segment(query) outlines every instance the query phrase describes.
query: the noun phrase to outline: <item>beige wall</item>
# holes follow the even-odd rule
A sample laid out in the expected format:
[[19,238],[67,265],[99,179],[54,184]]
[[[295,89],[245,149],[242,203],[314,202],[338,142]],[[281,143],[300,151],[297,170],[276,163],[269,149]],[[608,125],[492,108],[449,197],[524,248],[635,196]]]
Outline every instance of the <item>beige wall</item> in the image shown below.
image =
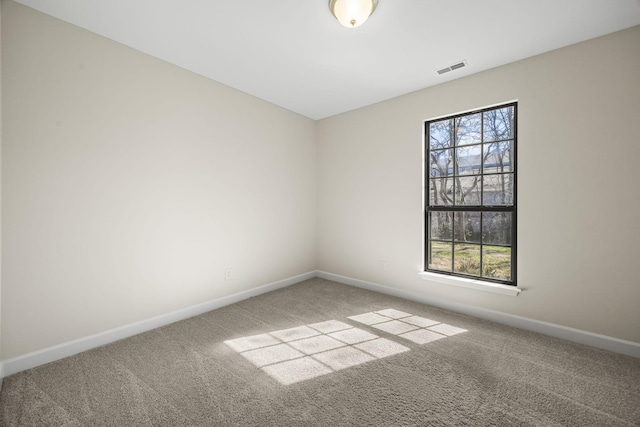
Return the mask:
[[[12,2],[3,2],[3,104],[4,108],[3,215],[2,360],[314,270],[316,257],[316,126],[315,122]],[[225,267],[232,267],[233,280],[224,280]]]
[[[317,269],[439,298],[640,342],[640,284],[637,277],[640,201],[636,190],[640,140],[633,130],[640,111],[640,27],[525,60],[328,119],[317,123],[14,3],[2,2],[2,103],[3,111],[2,204],[1,361],[96,333]],[[422,268],[422,124],[425,119],[516,99],[519,103],[519,284],[527,290],[516,298],[428,282],[417,277]],[[233,267],[233,280],[224,281],[224,268]],[[388,272],[378,271],[378,260],[387,260]]]
[[[640,282],[637,268],[640,258],[640,204],[639,189],[640,138],[636,130],[640,109],[640,27],[634,28],[511,64],[337,116],[319,121],[318,174],[319,190],[318,269],[455,302],[554,323],[640,343]],[[517,298],[425,281],[418,277],[423,265],[422,139],[423,120],[517,99],[519,103],[518,281],[524,292]],[[388,272],[378,271],[378,260],[387,260]]]

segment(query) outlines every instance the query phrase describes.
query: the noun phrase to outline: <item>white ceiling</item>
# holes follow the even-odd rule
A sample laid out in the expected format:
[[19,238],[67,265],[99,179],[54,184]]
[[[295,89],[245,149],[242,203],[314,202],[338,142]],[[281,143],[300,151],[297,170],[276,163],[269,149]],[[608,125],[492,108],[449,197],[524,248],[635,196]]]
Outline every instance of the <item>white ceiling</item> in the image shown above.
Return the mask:
[[[356,29],[343,28],[331,14],[325,0],[16,0],[21,3],[131,47],[313,119],[320,119],[541,53],[640,24],[640,0],[379,0],[378,7],[367,23]],[[434,71],[464,59],[469,66],[439,77]]]

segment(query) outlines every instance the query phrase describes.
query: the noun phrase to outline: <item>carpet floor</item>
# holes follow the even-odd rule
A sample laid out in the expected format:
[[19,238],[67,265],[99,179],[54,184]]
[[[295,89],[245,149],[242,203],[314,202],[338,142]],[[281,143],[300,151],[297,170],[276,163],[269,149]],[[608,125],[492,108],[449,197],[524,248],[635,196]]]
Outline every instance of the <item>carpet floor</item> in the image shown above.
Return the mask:
[[511,426],[640,426],[640,360],[416,303],[320,279],[313,279],[254,298],[6,378],[0,397],[0,426]]

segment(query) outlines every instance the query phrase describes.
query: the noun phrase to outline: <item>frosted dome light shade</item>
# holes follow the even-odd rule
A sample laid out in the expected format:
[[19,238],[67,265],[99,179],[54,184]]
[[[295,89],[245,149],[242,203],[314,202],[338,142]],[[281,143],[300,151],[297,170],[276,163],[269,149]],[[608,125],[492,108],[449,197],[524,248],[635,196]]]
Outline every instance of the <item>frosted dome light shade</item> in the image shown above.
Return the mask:
[[377,4],[377,0],[330,0],[330,9],[339,22],[346,27],[353,28],[360,26],[366,21],[376,8]]

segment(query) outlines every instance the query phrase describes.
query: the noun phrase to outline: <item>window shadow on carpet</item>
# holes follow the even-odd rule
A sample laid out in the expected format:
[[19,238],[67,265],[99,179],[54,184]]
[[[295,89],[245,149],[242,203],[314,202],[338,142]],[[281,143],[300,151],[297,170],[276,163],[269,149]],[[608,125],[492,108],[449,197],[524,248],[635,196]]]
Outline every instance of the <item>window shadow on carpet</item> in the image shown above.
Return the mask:
[[[397,342],[337,320],[328,320],[322,322],[225,341],[228,346],[283,385],[287,385],[310,379],[383,358],[410,351],[408,347]],[[385,332],[421,345],[467,331],[461,328],[393,309],[385,309],[347,317],[351,320]]]

